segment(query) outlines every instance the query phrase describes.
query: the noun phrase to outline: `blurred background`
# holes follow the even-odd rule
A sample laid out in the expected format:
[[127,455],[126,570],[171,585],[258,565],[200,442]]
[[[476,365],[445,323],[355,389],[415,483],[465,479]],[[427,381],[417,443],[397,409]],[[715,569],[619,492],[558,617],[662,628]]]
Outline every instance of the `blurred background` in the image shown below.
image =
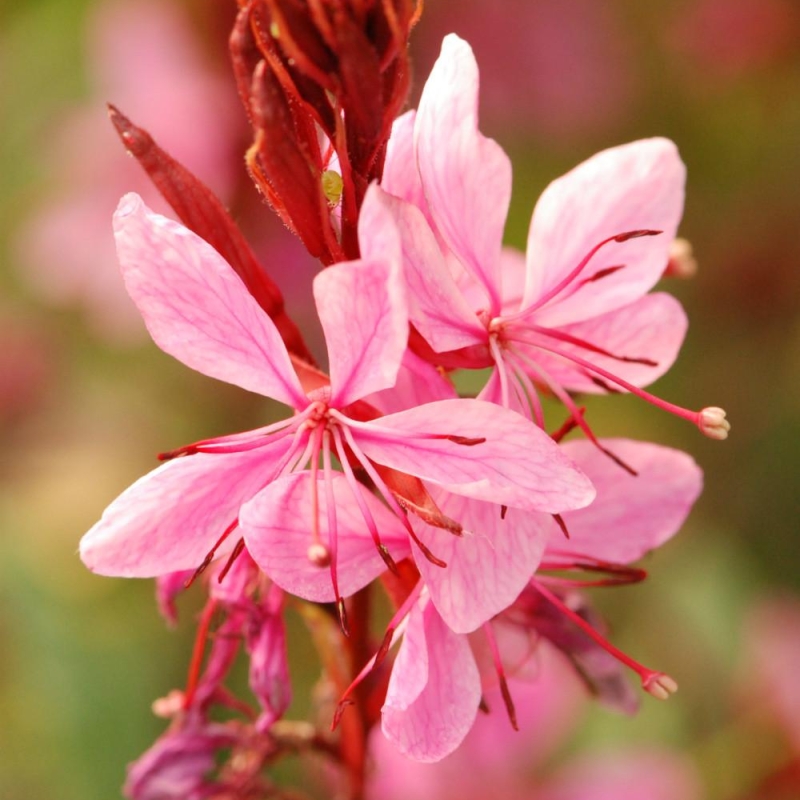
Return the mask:
[[[680,536],[647,559],[648,582],[594,598],[612,623],[614,640],[645,663],[674,675],[682,691],[666,705],[646,698],[639,716],[630,720],[589,705],[542,769],[545,773],[572,759],[647,747],[678,761],[698,798],[784,800],[800,797],[800,690],[789,684],[800,666],[800,479],[800,85],[800,6],[793,0],[460,0],[429,0],[415,35],[415,101],[445,33],[455,30],[472,44],[482,71],[482,130],[503,144],[514,162],[514,196],[506,240],[523,248],[533,203],[546,184],[600,148],[660,134],[676,140],[689,171],[687,203],[681,234],[691,241],[700,268],[695,278],[663,282],[686,305],[691,327],[680,360],[657,385],[659,395],[688,407],[723,405],[734,431],[724,444],[705,440],[695,429],[628,397],[600,398],[590,408],[596,432],[657,441],[690,451],[706,472],[706,490]],[[225,43],[235,4],[210,0],[4,0],[0,19],[0,414],[0,799],[100,800],[118,796],[126,765],[148,747],[165,725],[148,710],[152,701],[185,681],[198,597],[182,598],[180,626],[169,631],[157,613],[150,582],[103,579],[86,572],[76,555],[79,538],[116,494],[154,465],[154,454],[198,438],[264,424],[262,401],[191,372],[156,350],[123,292],[114,256],[110,216],[121,194],[134,189],[159,204],[107,121],[104,103],[112,101],[215,189],[233,211],[287,297],[290,313],[304,325],[315,266],[255,195],[242,165],[249,134],[230,78]],[[299,715],[316,668],[299,632],[290,642]]]

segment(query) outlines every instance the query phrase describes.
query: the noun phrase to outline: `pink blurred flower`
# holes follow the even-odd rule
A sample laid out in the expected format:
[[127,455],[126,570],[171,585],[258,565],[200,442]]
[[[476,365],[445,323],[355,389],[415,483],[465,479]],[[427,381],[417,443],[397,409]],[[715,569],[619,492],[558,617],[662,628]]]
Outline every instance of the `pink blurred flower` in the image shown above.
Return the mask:
[[747,656],[749,695],[767,709],[772,717],[779,723],[796,753],[800,755],[800,684],[797,673],[800,666],[800,601],[789,596],[782,598],[778,597],[760,602],[750,613],[745,630],[745,652]]
[[245,122],[232,87],[211,66],[178,2],[116,0],[96,5],[89,22],[88,71],[92,82],[91,97],[48,131],[48,152],[56,151],[49,169],[53,193],[22,229],[16,241],[17,256],[26,277],[44,300],[53,304],[84,307],[96,332],[121,341],[139,339],[144,332],[138,315],[118,279],[112,234],[107,221],[121,194],[135,188],[157,209],[165,206],[139,166],[127,157],[107,117],[105,102],[112,101],[154,132],[164,148],[198,174],[223,198],[231,191],[238,160],[236,149]]
[[428,53],[434,52],[444,35],[453,30],[472,43],[482,67],[483,109],[490,130],[518,131],[522,129],[561,139],[612,128],[628,111],[639,93],[640,84],[635,66],[631,37],[627,33],[615,4],[584,0],[505,0],[501,9],[487,0],[461,0],[456,16],[449,4],[432,2],[425,9],[424,22],[414,34],[418,40],[418,62],[424,72],[428,65],[424,60]]
[[693,68],[692,81],[729,81],[739,79],[743,74],[767,67],[795,52],[800,28],[800,12],[793,0],[696,0],[683,4],[671,26],[667,27],[668,42],[673,49],[691,62]]

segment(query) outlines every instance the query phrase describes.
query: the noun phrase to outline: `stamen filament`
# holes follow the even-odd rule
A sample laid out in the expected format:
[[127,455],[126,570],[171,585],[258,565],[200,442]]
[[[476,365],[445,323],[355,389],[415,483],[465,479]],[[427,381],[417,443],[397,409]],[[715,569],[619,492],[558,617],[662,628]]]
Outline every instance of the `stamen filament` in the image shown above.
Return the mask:
[[692,411],[663,400],[596,365],[576,355],[564,352],[557,348],[534,342],[528,343],[559,356],[567,360],[572,361],[590,372],[595,372],[607,380],[618,385],[644,400],[670,413],[687,420],[700,427],[701,413]]
[[592,248],[572,271],[531,305],[512,315],[503,316],[506,321],[522,319],[541,308],[565,289],[583,270],[596,253],[606,245],[613,241],[621,243],[630,239],[661,234],[662,231],[648,230],[636,230],[612,236],[600,242]]
[[337,454],[350,489],[379,553],[389,569],[395,574],[399,574],[397,566],[390,554],[388,548],[382,542],[373,516],[364,498],[361,485],[356,479],[345,452],[344,443],[339,429],[336,425],[332,431]]
[[495,364],[497,370],[501,388],[501,405],[506,409],[510,408],[509,399],[509,380],[506,365],[503,358],[502,352],[496,340],[496,336],[489,336],[489,345]]
[[651,359],[636,357],[620,356],[580,338],[559,330],[530,324],[525,326],[525,331],[532,331],[541,335],[555,339],[576,346],[621,362],[641,364],[646,366],[657,367],[659,363]]
[[404,631],[407,624],[406,619],[414,605],[418,600],[423,588],[423,582],[419,580],[393,616],[388,625],[384,637],[376,654],[372,656],[347,688],[340,699],[334,714],[330,731],[336,730],[346,707],[352,704],[350,697],[355,689],[373,669],[377,668],[385,658],[394,642]]
[[446,562],[436,557],[416,535],[411,524],[391,491],[386,485],[372,464],[359,448],[351,431],[348,426],[343,426],[342,431],[346,441],[358,462],[365,470],[372,481],[391,509],[404,526],[410,537],[429,561],[435,565],[443,568],[447,566]]
[[323,471],[326,494],[326,504],[328,527],[328,547],[330,555],[330,569],[331,577],[341,629],[345,636],[349,638],[349,632],[344,602],[339,590],[337,565],[338,553],[338,524],[333,483],[333,473],[331,460],[330,433],[328,429],[317,428],[321,431],[322,445]]
[[482,629],[486,637],[498,679],[501,692],[509,720],[513,729],[519,731],[515,707],[511,696],[498,646],[490,621],[483,624]]
[[576,424],[596,447],[619,466],[633,476],[637,476],[638,472],[619,457],[601,444],[585,419],[582,412],[561,385],[554,379],[539,365],[535,363],[525,354],[514,348],[513,353],[535,374],[549,387],[554,394],[569,410]]
[[621,663],[639,675],[643,687],[646,691],[659,699],[665,699],[677,690],[677,683],[669,676],[663,673],[652,670],[642,665],[614,646],[584,619],[570,608],[556,595],[539,582],[534,580],[530,585],[534,589],[566,616],[596,643]]

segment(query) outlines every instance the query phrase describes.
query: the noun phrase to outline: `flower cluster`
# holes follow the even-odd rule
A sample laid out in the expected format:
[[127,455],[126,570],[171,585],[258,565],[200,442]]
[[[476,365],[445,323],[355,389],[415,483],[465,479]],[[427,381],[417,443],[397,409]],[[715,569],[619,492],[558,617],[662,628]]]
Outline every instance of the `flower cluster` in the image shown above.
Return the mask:
[[[511,188],[511,166],[500,146],[478,132],[478,70],[470,47],[456,36],[447,37],[416,111],[393,119],[404,97],[405,65],[397,51],[413,20],[406,13],[366,25],[374,39],[354,36],[354,19],[290,16],[278,1],[243,5],[233,40],[237,77],[257,135],[247,163],[269,201],[327,267],[314,280],[313,295],[327,345],[327,374],[318,369],[274,294],[265,302],[241,242],[219,204],[195,187],[190,203],[168,183],[188,227],[153,212],[133,193],[122,198],[113,221],[124,282],[156,345],[194,370],[280,402],[290,410],[282,420],[254,430],[199,441],[162,455],[163,464],[122,493],[81,541],[81,558],[97,574],[159,578],[160,599],[168,611],[175,593],[202,575],[209,592],[187,690],[166,703],[174,726],[131,772],[127,791],[136,798],[169,797],[159,787],[172,780],[177,796],[263,796],[262,767],[301,741],[329,753],[347,767],[353,796],[362,796],[366,736],[377,721],[396,750],[418,761],[440,761],[464,741],[491,686],[497,687],[512,727],[518,724],[509,677],[528,671],[543,642],[562,653],[600,700],[625,711],[635,708],[638,699],[620,673],[622,664],[638,673],[646,692],[663,699],[677,688],[671,677],[642,666],[608,642],[580,587],[631,583],[645,574],[630,564],[677,532],[701,489],[701,473],[689,456],[654,444],[596,436],[575,393],[630,392],[696,425],[708,437],[724,439],[729,427],[719,407],[690,412],[643,390],[673,364],[687,328],[683,310],[670,295],[648,292],[668,268],[682,210],[684,169],[673,144],[659,138],[603,151],[548,187],[534,210],[525,256],[502,245]],[[290,694],[282,611],[291,598],[348,653],[327,720],[342,726],[341,738],[281,727]],[[261,710],[253,713],[221,685],[241,642],[250,657],[250,681]],[[370,641],[369,591],[382,585],[394,609],[382,642]],[[452,376],[469,369],[490,371],[477,398],[459,397]],[[141,131],[115,111],[114,123],[136,155],[157,152]],[[548,433],[542,396],[560,400],[567,420]],[[212,703],[245,715],[228,723],[210,721]],[[330,646],[319,647],[329,675],[342,665]],[[382,80],[355,81],[354,71],[373,66]],[[215,751],[234,753],[212,779]],[[203,671],[203,649],[215,623],[212,651]],[[575,429],[584,437],[562,442]]]

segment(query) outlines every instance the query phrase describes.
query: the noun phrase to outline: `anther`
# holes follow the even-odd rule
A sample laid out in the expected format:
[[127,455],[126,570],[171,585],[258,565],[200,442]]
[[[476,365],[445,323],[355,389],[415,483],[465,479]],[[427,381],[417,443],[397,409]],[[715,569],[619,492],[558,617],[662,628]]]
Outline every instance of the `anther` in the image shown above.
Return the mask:
[[698,263],[694,256],[691,243],[687,240],[679,237],[672,242],[669,249],[669,258],[667,266],[664,272],[664,277],[673,277],[681,279],[686,279],[693,278],[696,274],[698,270]]
[[330,565],[330,552],[327,546],[321,543],[317,542],[309,545],[307,552],[307,557],[310,562],[316,566],[322,568]]
[[728,436],[731,427],[726,418],[726,413],[723,408],[715,407],[708,407],[703,409],[699,412],[697,424],[702,433],[711,439],[720,440],[725,440]]
[[654,673],[642,682],[644,690],[658,699],[662,700],[666,700],[679,689],[676,681],[668,675],[664,673]]

